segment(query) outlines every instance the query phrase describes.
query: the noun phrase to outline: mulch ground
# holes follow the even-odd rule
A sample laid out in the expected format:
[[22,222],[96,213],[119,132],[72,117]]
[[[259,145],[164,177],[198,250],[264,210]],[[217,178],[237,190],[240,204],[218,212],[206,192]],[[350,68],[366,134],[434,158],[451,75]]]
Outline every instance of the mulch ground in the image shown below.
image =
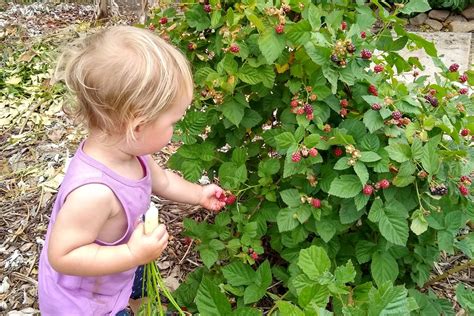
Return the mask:
[[[37,273],[39,253],[42,247],[56,190],[61,181],[66,160],[72,156],[84,133],[62,114],[56,114],[51,117],[52,123],[39,128],[30,122],[8,126],[0,126],[0,314],[17,315],[38,314],[37,293]],[[7,46],[11,36],[17,36],[24,42],[74,26],[76,31],[81,24],[93,22],[93,10],[92,6],[34,4],[29,6],[11,5],[0,7],[0,33],[3,47]],[[182,221],[186,216],[199,220],[206,220],[213,216],[209,212],[198,207],[171,202],[153,197],[154,201],[161,206],[160,216],[162,222],[166,224],[172,238],[158,265],[167,284],[174,289],[184,280],[186,275],[201,264],[199,257],[193,250],[193,244],[186,243],[182,234]],[[460,316],[464,314],[456,302],[454,289],[457,283],[474,284],[474,269],[465,269],[434,284],[430,287],[438,296],[448,298]],[[432,275],[437,276],[468,260],[464,255],[448,256],[442,254],[442,260],[435,264]],[[163,166],[169,157],[176,149],[178,145],[170,145],[154,158]],[[129,24],[135,20],[135,15],[125,15],[120,18],[106,23],[122,23]]]

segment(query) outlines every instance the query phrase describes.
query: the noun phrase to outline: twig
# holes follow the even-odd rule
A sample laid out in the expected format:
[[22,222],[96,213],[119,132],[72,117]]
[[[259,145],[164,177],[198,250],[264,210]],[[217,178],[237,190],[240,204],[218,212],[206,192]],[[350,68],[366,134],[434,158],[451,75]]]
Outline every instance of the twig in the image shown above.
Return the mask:
[[456,266],[450,269],[444,273],[428,281],[424,284],[422,288],[426,288],[434,284],[435,283],[445,279],[454,274],[472,266],[474,266],[474,259],[472,259],[464,263]]
[[194,240],[192,239],[185,253],[181,259],[178,264],[181,265],[188,254],[189,253],[192,246],[194,242]]

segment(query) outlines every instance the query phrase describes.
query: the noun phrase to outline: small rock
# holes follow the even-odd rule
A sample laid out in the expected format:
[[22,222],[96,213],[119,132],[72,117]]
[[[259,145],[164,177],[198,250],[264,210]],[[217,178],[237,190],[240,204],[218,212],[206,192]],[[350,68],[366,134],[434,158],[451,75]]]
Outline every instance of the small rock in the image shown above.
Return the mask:
[[410,19],[409,20],[410,24],[416,26],[422,25],[427,19],[428,17],[429,16],[425,13],[421,13],[416,16]]
[[1,302],[0,300],[0,311],[4,311],[7,310],[8,306],[6,302],[2,300]]
[[426,25],[430,26],[433,30],[438,31],[439,31],[443,28],[443,24],[440,22],[436,20],[431,19],[427,19],[425,22]]
[[466,33],[474,31],[474,21],[463,22],[457,21],[453,21],[455,22],[450,23],[448,27],[451,32],[464,33]]
[[471,5],[464,10],[460,13],[467,19],[470,20],[474,19],[474,5]]
[[464,16],[455,14],[453,14],[446,19],[445,23],[450,24],[452,22],[456,21],[463,22],[467,22],[467,20]]
[[3,279],[2,284],[0,286],[0,294],[6,293],[10,287],[10,285],[8,281],[9,281],[7,276],[6,275]]
[[428,15],[431,19],[437,20],[442,22],[446,20],[450,14],[451,13],[447,10],[431,10]]
[[21,310],[21,312],[25,315],[31,315],[39,313],[40,311],[30,307],[28,307]]

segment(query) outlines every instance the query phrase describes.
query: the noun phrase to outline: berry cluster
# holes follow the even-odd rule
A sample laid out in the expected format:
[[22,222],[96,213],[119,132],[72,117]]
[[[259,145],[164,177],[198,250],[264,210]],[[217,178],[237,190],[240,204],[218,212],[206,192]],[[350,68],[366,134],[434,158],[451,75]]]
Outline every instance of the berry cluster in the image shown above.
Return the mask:
[[225,202],[227,206],[228,205],[231,205],[235,203],[237,199],[237,198],[234,194],[230,193],[227,192],[227,194],[225,193],[221,194],[219,198],[217,199],[221,202]]
[[335,45],[332,51],[331,57],[331,61],[342,67],[345,67],[347,63],[347,59],[348,55],[352,55],[356,50],[356,48],[354,44],[349,40],[338,40]]
[[349,103],[347,99],[342,99],[340,102],[341,110],[339,112],[340,116],[344,118],[346,117],[348,113],[348,109]]
[[447,194],[448,192],[448,188],[443,184],[439,184],[430,187],[430,192],[432,195],[439,196],[443,196]]
[[[299,115],[306,115],[307,120],[312,120],[314,117],[313,108],[311,104],[307,103],[306,103],[302,105],[302,102],[295,99],[293,99],[290,103],[291,108],[291,112],[296,114]],[[317,99],[317,96],[313,93],[310,98]]]
[[460,181],[458,188],[461,194],[461,195],[465,196],[469,195],[469,188],[468,188],[472,183],[472,181],[469,176],[465,176],[465,175],[460,177]]
[[317,149],[313,147],[314,148],[309,149],[304,146],[299,150],[297,151],[292,154],[291,159],[293,162],[297,163],[302,160],[301,159],[303,156],[304,158],[311,157],[316,157],[319,153]]

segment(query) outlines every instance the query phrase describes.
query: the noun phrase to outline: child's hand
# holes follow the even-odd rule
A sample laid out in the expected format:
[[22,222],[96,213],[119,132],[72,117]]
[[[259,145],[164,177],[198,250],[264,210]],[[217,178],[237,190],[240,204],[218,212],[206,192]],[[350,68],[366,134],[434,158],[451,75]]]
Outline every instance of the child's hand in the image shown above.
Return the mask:
[[214,211],[218,211],[222,209],[226,204],[226,203],[219,199],[219,198],[225,194],[222,188],[214,184],[210,184],[202,187],[202,190],[200,199],[199,204],[207,209]]
[[146,264],[158,258],[166,247],[168,243],[168,238],[169,236],[167,231],[165,225],[160,224],[152,233],[148,235],[144,233],[144,224],[140,223],[135,229],[130,239],[127,244],[134,261],[136,261],[137,265],[141,265]]

